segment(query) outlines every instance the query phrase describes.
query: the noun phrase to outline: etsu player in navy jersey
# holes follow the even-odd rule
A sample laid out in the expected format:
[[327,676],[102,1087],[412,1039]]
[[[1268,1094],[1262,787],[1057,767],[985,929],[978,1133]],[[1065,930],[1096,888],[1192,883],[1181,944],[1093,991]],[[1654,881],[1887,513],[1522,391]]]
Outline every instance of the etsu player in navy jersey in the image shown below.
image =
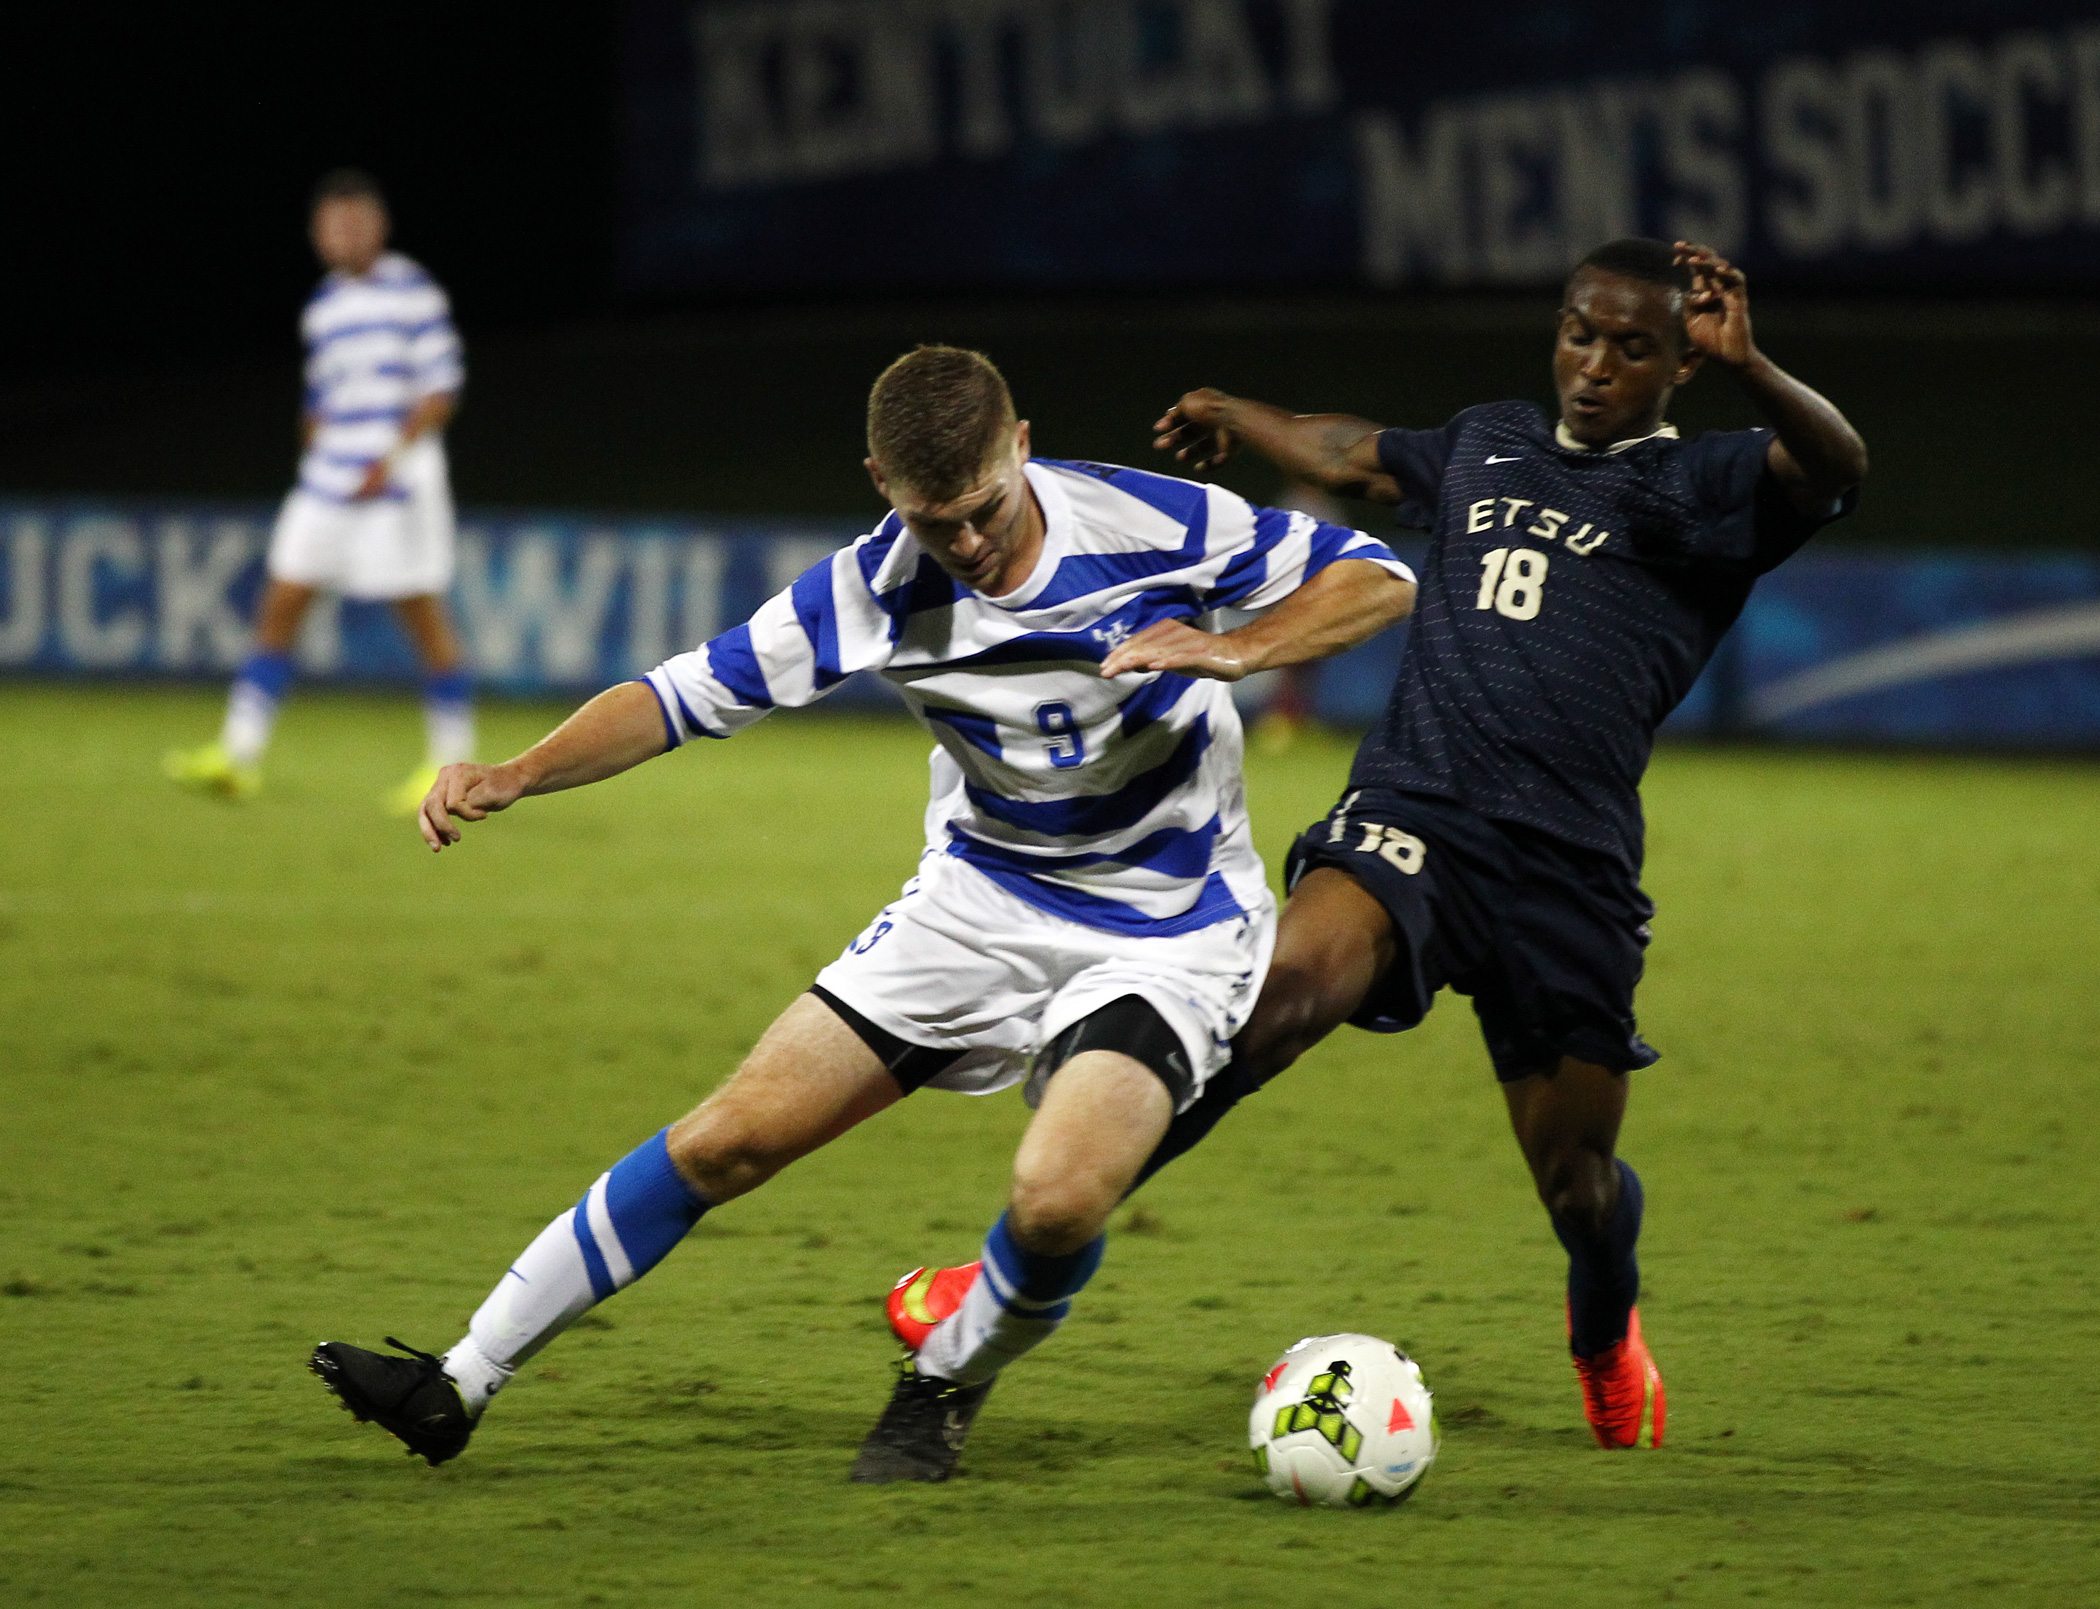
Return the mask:
[[[1590,1427],[1607,1448],[1659,1443],[1666,1401],[1635,1310],[1642,1185],[1615,1150],[1632,1071],[1658,1059],[1636,1028],[1633,1004],[1653,909],[1638,885],[1644,841],[1638,788],[1658,725],[1686,694],[1758,579],[1849,507],[1868,468],[1863,440],[1833,404],[1774,364],[1753,341],[1744,275],[1702,245],[1627,239],[1598,248],[1569,278],[1553,354],[1558,420],[1525,401],[1470,407],[1438,430],[1390,429],[1338,414],[1301,416],[1208,389],[1187,394],[1160,422],[1158,444],[1200,469],[1244,448],[1329,491],[1399,505],[1402,522],[1429,527],[1430,549],[1402,667],[1383,722],[1363,742],[1341,801],[1294,844],[1275,958],[1232,1069],[1170,1130],[1146,1173],[1196,1142],[1223,1112],[1344,1022],[1388,1033],[1419,1023],[1440,986],[1471,995],[1525,1160],[1569,1259],[1570,1342]],[[1673,394],[1707,363],[1728,370],[1769,424],[1683,441],[1664,418]]]

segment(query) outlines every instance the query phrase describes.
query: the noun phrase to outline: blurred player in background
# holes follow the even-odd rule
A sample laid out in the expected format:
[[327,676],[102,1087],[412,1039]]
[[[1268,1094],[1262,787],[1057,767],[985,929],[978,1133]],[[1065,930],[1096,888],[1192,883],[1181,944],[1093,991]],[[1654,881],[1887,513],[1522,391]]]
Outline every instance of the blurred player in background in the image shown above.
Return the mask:
[[453,576],[453,511],[442,439],[463,382],[462,354],[444,292],[418,263],[386,248],[391,223],[383,196],[371,176],[347,168],[326,175],[315,189],[309,229],[315,253],[330,270],[303,311],[302,334],[308,352],[299,480],[282,507],[269,548],[254,649],[237,674],[219,741],[166,756],[165,769],[176,781],[237,800],[261,787],[261,760],[294,671],[291,655],[299,628],[316,593],[324,589],[350,599],[390,601],[423,667],[427,737],[426,763],[386,797],[394,813],[412,815],[442,765],[472,757],[471,683],[445,600]]
[[[700,1217],[924,1085],[982,1094],[1026,1080],[1036,1112],[1019,1146],[1008,1203],[940,1323],[891,1316],[911,1352],[852,1472],[858,1482],[940,1481],[954,1469],[971,1421],[1002,1368],[1050,1336],[1101,1259],[1106,1218],[1170,1123],[1225,1063],[1267,962],[1275,911],[1242,800],[1240,727],[1225,683],[1262,669],[1344,651],[1406,612],[1413,576],[1374,538],[1181,480],[1106,465],[1030,460],[1028,433],[997,370],[978,353],[924,346],[883,373],[868,403],[869,471],[894,510],[874,532],[819,563],[743,625],[595,699],[531,751],[501,766],[448,766],[423,806],[423,833],[434,849],[518,798],[597,782],[698,737],[725,738],[777,707],[808,704],[858,670],[881,671],[936,738],[926,852],[906,889],[775,1021],[733,1077],[693,1111],[620,1160],[520,1256],[443,1359],[324,1342],[311,1364],[347,1406],[437,1464],[462,1450],[489,1398],[562,1329],[663,1259]],[[1229,634],[1196,629],[1195,618],[1233,606],[1270,613]],[[939,1160],[914,1153],[897,1163],[930,1180]],[[851,853],[851,831],[810,853]],[[743,1317],[728,1292],[721,1323]]]

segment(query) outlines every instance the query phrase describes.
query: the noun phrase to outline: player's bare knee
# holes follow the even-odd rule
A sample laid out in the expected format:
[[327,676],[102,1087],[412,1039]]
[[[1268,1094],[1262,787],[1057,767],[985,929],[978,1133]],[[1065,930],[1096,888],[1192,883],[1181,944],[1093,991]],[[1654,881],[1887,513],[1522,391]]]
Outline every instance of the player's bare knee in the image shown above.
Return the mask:
[[1603,1233],[1616,1200],[1616,1178],[1611,1157],[1582,1147],[1549,1154],[1536,1169],[1536,1180],[1541,1201],[1554,1218],[1589,1232]]
[[710,1202],[718,1204],[755,1189],[792,1160],[792,1153],[735,1112],[708,1103],[671,1128],[666,1143],[672,1159],[682,1176]]
[[1017,1171],[1009,1201],[1008,1230],[1025,1250],[1045,1256],[1064,1256],[1078,1251],[1099,1235],[1119,1195],[1100,1181],[1089,1178],[1035,1176],[1025,1171]]

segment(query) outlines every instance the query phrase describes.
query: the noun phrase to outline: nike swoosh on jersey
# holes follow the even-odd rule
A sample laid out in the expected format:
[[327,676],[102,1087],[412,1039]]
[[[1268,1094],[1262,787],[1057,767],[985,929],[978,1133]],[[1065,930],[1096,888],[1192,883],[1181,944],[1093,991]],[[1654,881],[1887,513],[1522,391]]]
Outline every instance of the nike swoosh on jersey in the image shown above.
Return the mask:
[[1484,459],[1484,463],[1490,465],[1505,462],[1519,461],[1523,455],[1507,455],[1503,456],[1489,455]]

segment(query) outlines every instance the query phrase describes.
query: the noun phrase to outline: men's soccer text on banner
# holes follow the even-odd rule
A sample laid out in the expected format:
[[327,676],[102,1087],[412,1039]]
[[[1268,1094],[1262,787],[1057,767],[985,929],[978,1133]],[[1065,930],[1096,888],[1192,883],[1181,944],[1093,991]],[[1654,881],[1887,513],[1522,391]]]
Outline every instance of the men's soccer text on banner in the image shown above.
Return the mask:
[[[1706,241],[1766,284],[1849,286],[1879,292],[1894,284],[2089,285],[2100,270],[2100,15],[2088,0],[1802,0],[1747,10],[1733,0],[1553,0],[1492,11],[1345,0],[627,0],[622,276],[634,291],[834,285],[1547,285],[1603,240],[1634,234]],[[945,236],[967,237],[968,250],[926,250]]]
[[[2100,556],[1903,554],[1834,547],[1807,550],[1758,585],[1745,613],[1666,731],[1850,741],[2100,749]],[[860,533],[845,523],[615,519],[469,513],[461,522],[454,601],[478,679],[493,692],[579,694],[634,675],[736,623],[820,558]],[[245,652],[272,511],[257,506],[0,502],[0,674],[217,678],[237,668]],[[302,677],[343,681],[413,681],[414,662],[384,606],[318,602],[296,653]],[[1368,726],[1382,708],[1405,643],[1404,626],[1319,667],[1318,714],[1341,726]],[[894,707],[893,697],[873,678],[856,678],[829,702]],[[1420,557],[1404,539],[1392,545],[1413,563]]]

